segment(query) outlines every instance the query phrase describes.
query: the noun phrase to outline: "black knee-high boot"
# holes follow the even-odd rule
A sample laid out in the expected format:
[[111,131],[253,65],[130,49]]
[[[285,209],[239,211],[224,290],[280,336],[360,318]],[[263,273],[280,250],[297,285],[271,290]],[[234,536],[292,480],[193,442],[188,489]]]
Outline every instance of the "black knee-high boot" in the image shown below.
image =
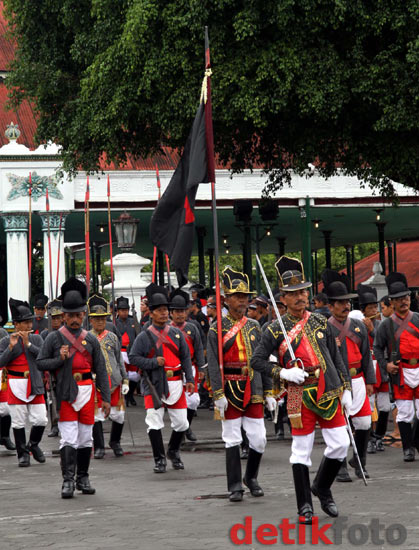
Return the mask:
[[90,484],[88,471],[89,469],[91,454],[92,450],[91,446],[77,449],[77,471],[76,488],[84,494],[88,494],[90,495],[95,494],[95,490]]
[[298,512],[299,518],[303,518],[298,522],[305,524],[312,524],[313,508],[311,493],[310,489],[309,470],[308,466],[301,464],[293,464],[292,466],[294,483],[295,488]]
[[30,457],[29,450],[26,444],[26,439],[25,428],[13,428],[13,430],[16,447],[18,459],[18,465],[21,467],[26,467],[30,466]]
[[70,446],[65,446],[60,449],[61,462],[61,466],[63,478],[63,482],[62,486],[61,495],[62,498],[72,498],[74,494],[75,484],[74,480],[75,476],[77,450]]
[[378,419],[377,421],[375,433],[376,443],[376,451],[381,452],[385,450],[385,447],[383,442],[383,438],[385,435],[387,430],[389,411],[379,411]]
[[118,423],[112,420],[112,425],[110,437],[109,445],[113,450],[116,457],[122,457],[124,453],[122,448],[120,444],[121,437],[123,429],[124,423]]
[[264,493],[262,489],[259,485],[257,478],[260,464],[263,454],[258,452],[251,448],[249,448],[249,453],[245,475],[243,479],[244,484],[248,487],[250,491],[253,496],[258,497],[264,496]]
[[244,491],[242,485],[241,476],[242,472],[240,458],[240,448],[237,444],[237,446],[226,448],[226,466],[228,489],[230,493],[229,500],[232,502],[237,502],[242,501]]
[[171,460],[174,469],[179,470],[184,469],[184,465],[180,457],[180,451],[179,453],[181,443],[185,432],[177,432],[173,430],[168,445],[167,457]]
[[105,446],[103,430],[103,422],[99,421],[94,424],[93,428],[93,432],[94,456],[95,459],[103,459],[105,455]]
[[32,452],[33,458],[40,463],[45,463],[46,460],[44,454],[39,446],[39,444],[42,438],[45,428],[44,426],[33,426],[31,429],[29,442],[28,445],[29,451]]
[[165,473],[167,464],[166,457],[161,430],[153,430],[153,429],[148,432],[153,452],[154,459],[155,461],[155,465],[153,469],[155,473]]
[[3,445],[7,448],[5,449],[13,451],[16,450],[16,446],[13,443],[10,437],[11,419],[11,415],[6,415],[0,418],[0,445]]
[[338,517],[338,510],[330,489],[337,474],[341,466],[341,461],[324,457],[323,458],[311,488],[312,493],[319,498],[322,510],[331,517]]
[[[360,430],[356,429],[354,435],[354,439],[360,460],[364,473],[365,477],[368,478],[370,477],[366,469],[366,454],[369,436],[370,434],[370,429],[364,430]],[[362,479],[363,478],[361,470],[357,459],[354,453],[352,458],[349,461],[350,466],[355,469],[355,474],[358,478]]]
[[191,429],[191,424],[193,419],[195,415],[195,411],[191,409],[187,408],[187,418],[189,423],[189,427],[187,431],[186,429],[185,436],[186,438],[191,441],[197,441],[197,438]]
[[407,462],[411,462],[415,460],[415,450],[413,446],[413,434],[412,427],[410,422],[398,422],[398,425],[403,447],[404,461]]

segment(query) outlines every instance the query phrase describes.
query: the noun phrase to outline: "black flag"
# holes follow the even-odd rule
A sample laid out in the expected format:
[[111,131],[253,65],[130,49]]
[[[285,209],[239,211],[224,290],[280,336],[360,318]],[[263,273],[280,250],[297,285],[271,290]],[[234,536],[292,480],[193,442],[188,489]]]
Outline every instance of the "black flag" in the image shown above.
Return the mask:
[[194,211],[196,195],[199,183],[209,183],[208,173],[205,122],[205,104],[202,100],[195,116],[194,122],[179,163],[167,187],[153,213],[150,223],[150,237],[153,244],[161,251],[169,255],[171,266],[175,267],[179,288],[187,283],[189,264],[193,246],[195,220]]

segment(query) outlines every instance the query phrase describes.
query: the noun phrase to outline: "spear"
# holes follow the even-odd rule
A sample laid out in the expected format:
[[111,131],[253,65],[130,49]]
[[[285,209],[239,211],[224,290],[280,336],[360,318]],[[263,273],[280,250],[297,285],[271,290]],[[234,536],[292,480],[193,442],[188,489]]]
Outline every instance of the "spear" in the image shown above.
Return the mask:
[[50,283],[49,282],[50,290],[50,300],[53,300],[54,296],[53,295],[52,262],[51,244],[50,225],[50,210],[49,197],[48,188],[47,186],[46,193],[46,200],[47,222],[47,231],[48,245],[49,261]]
[[90,291],[90,241],[89,218],[89,203],[90,197],[89,176],[87,175],[86,191],[85,196],[85,254],[86,274],[86,278],[87,294],[89,297]]
[[61,211],[60,216],[59,226],[58,241],[57,261],[57,265],[56,286],[56,291],[55,295],[58,296],[59,275],[60,267],[60,249],[61,241],[62,221],[63,214]]
[[28,224],[29,222],[28,233],[28,271],[29,299],[29,303],[31,298],[31,280],[32,258],[32,207],[31,203],[32,195],[32,177],[30,171],[29,176],[29,217]]
[[108,211],[108,227],[109,239],[110,259],[111,281],[112,308],[112,315],[114,324],[116,320],[115,317],[115,305],[114,282],[113,259],[112,245],[112,241],[111,218],[110,195],[110,178],[108,173],[107,180],[107,189]]
[[[171,285],[170,270],[170,265],[169,258],[167,254],[165,254],[166,266],[168,278],[168,282],[169,290],[170,292],[172,287]],[[158,164],[156,162],[156,173],[158,192],[158,201],[160,201],[161,195],[161,184],[159,174]],[[153,268],[152,281],[155,282],[156,266],[157,248],[155,245],[154,249],[153,258]]]

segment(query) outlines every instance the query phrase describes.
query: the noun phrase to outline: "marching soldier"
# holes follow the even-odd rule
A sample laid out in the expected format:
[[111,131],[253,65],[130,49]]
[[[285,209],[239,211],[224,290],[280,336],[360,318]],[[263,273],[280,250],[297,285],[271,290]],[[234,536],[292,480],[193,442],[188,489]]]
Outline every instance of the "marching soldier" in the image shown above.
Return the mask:
[[[123,456],[123,451],[120,442],[124,424],[125,414],[124,400],[123,396],[127,394],[129,390],[127,374],[121,352],[121,347],[117,335],[105,329],[108,314],[108,302],[102,297],[94,295],[88,301],[88,310],[89,318],[92,328],[91,333],[98,339],[104,357],[108,375],[110,379],[111,395],[111,409],[109,417],[112,423],[109,445],[117,457]],[[95,412],[95,422],[93,430],[94,454],[94,459],[102,459],[105,454],[105,447],[103,431],[103,424],[105,417],[102,408],[102,395],[98,388],[96,392],[97,406]]]
[[129,303],[128,298],[122,296],[116,299],[117,307],[117,317],[115,323],[116,327],[121,335],[121,349],[129,381],[129,392],[125,395],[126,405],[129,406],[136,406],[137,404],[134,395],[135,390],[140,379],[140,375],[136,366],[129,363],[129,359],[128,356],[131,348],[136,338],[136,332],[133,318],[129,314]]
[[[264,422],[264,403],[265,399],[270,410],[275,409],[275,401],[272,395],[272,385],[269,377],[252,370],[250,363],[253,352],[261,337],[261,331],[259,323],[245,316],[249,295],[253,294],[249,287],[249,280],[247,275],[226,267],[223,272],[223,285],[229,312],[222,320],[223,362],[223,378],[220,371],[218,349],[218,330],[215,322],[209,330],[207,349],[208,371],[215,406],[222,419],[222,436],[226,450],[226,464],[228,489],[230,493],[229,500],[233,502],[242,501],[244,491],[242,482],[247,486],[254,497],[262,497],[264,493],[257,480],[260,463],[266,444],[266,432]],[[247,436],[249,444],[249,451],[245,476],[242,480],[240,457],[240,445],[242,441],[242,428]]]
[[191,429],[191,424],[197,409],[200,403],[200,397],[198,391],[199,380],[203,378],[204,374],[203,369],[205,362],[203,346],[200,332],[196,325],[187,321],[187,312],[189,305],[189,299],[188,294],[179,289],[172,291],[170,298],[170,305],[169,307],[172,319],[171,325],[181,330],[183,334],[191,355],[192,369],[195,382],[194,394],[186,393],[187,409],[187,416],[189,427],[185,434],[186,438],[192,441],[198,440]]
[[412,430],[412,422],[415,417],[419,418],[419,314],[414,312],[410,311],[410,291],[404,274],[395,272],[389,274],[386,278],[388,294],[395,312],[390,316],[384,319],[378,328],[374,343],[374,352],[382,373],[389,372],[397,408],[397,421],[402,441],[404,462],[412,462],[415,458],[415,447],[419,452],[419,430],[415,421],[415,430]]
[[[292,466],[300,523],[311,524],[313,513],[309,476],[316,421],[320,425],[326,446],[323,458],[311,488],[311,492],[319,498],[323,511],[335,518],[338,513],[330,488],[347,454],[349,441],[343,410],[351,407],[351,383],[330,326],[324,316],[306,311],[308,289],[312,284],[305,280],[302,264],[298,260],[282,256],[275,264],[279,277],[280,287],[287,310],[282,319],[297,360],[297,365],[291,358],[284,335],[278,320],[271,324],[263,334],[262,339],[253,356],[251,364],[256,371],[272,373],[274,384],[281,386],[286,383],[288,396],[287,407],[292,429],[292,444],[290,462]],[[268,358],[278,352],[279,364],[273,366]]]
[[[30,451],[35,460],[41,463],[45,462],[44,454],[39,446],[43,433],[48,422],[44,394],[44,386],[41,373],[37,370],[36,359],[42,345],[42,339],[39,335],[31,334],[33,316],[28,303],[10,298],[9,303],[11,313],[16,331],[0,340],[0,365],[7,373],[7,396],[18,459],[19,467],[30,467]],[[28,445],[26,444],[25,425],[28,420],[32,426]]]
[[[8,395],[7,372],[6,370],[0,368],[0,441],[0,445],[4,445],[8,451],[15,451],[16,447],[10,437],[11,420],[10,411],[8,404]],[[0,340],[8,335],[7,331],[4,328],[0,327]]]
[[[351,299],[357,295],[349,292],[350,284],[347,274],[340,274],[335,271],[326,269],[322,275],[325,292],[328,298],[331,315],[328,320],[333,335],[336,339],[345,365],[351,377],[352,387],[352,404],[348,412],[355,430],[354,438],[362,466],[366,477],[370,477],[365,468],[366,462],[366,454],[371,425],[371,409],[369,397],[373,394],[376,380],[367,329],[362,321],[350,317]],[[344,462],[336,481],[351,481],[351,480]],[[357,477],[362,478],[362,473],[357,460],[355,456],[348,462],[355,470]]]
[[[130,363],[141,369],[143,374],[142,383],[146,413],[145,421],[153,452],[155,462],[154,473],[162,473],[166,472],[166,457],[161,430],[164,426],[164,412],[167,407],[173,430],[168,446],[167,456],[172,462],[173,468],[177,470],[184,469],[184,465],[180,457],[179,450],[184,434],[189,426],[187,418],[187,405],[185,392],[194,393],[194,380],[189,349],[181,330],[169,324],[169,303],[166,289],[152,283],[146,289],[150,312],[151,324],[137,336],[129,355]],[[186,378],[186,389],[183,384],[183,374]]]
[[46,306],[48,302],[48,297],[42,294],[38,294],[34,296],[34,310],[35,316],[33,320],[32,329],[35,334],[41,334],[44,330],[48,328],[48,321],[45,317],[46,311]]
[[57,382],[56,391],[59,414],[59,429],[61,434],[60,449],[63,482],[61,494],[62,498],[72,498],[74,494],[74,480],[77,468],[76,488],[84,494],[94,494],[95,490],[90,484],[88,473],[92,447],[92,429],[94,424],[95,388],[92,374],[96,375],[96,384],[102,395],[102,407],[106,417],[110,413],[110,387],[104,359],[99,343],[96,337],[82,328],[86,307],[87,288],[84,283],[73,277],[65,282],[61,288],[64,325],[59,330],[51,332],[47,337],[38,356],[37,365],[40,370],[56,372]]

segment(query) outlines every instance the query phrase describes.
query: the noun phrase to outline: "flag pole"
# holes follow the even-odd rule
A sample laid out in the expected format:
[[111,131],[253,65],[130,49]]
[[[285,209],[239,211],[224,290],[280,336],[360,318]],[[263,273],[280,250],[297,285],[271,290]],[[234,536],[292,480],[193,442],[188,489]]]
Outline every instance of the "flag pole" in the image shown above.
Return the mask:
[[56,290],[55,295],[57,298],[58,294],[59,279],[60,263],[60,250],[61,240],[62,220],[63,214],[61,211],[60,216],[59,226],[58,241],[57,262],[56,286]]
[[87,175],[86,189],[85,198],[85,258],[86,268],[85,267],[86,274],[86,278],[87,294],[89,297],[90,291],[90,244],[89,221],[89,206],[90,194],[89,179],[89,175]]
[[[170,268],[170,264],[168,254],[165,254],[166,265],[168,280],[169,291],[171,292],[172,287],[171,285]],[[161,195],[161,185],[159,173],[158,165],[156,162],[156,174],[158,193],[158,201],[160,201]],[[155,245],[154,249],[153,258],[153,272],[152,281],[155,282],[156,267],[157,253],[157,248]]]
[[28,297],[29,304],[31,299],[31,282],[32,260],[32,201],[32,176],[30,171],[29,176],[29,204],[28,227],[28,293],[29,299]]
[[49,198],[48,187],[46,190],[46,200],[47,222],[47,236],[48,242],[49,264],[49,269],[50,279],[49,283],[50,291],[50,298],[51,302],[54,298],[53,291],[52,264],[52,257],[51,246],[50,223],[50,211]]
[[109,241],[110,259],[111,281],[111,286],[112,308],[112,314],[113,324],[116,321],[115,316],[115,304],[114,281],[113,261],[112,242],[111,216],[110,197],[110,177],[108,173],[107,180],[107,190],[108,212],[108,227]]
[[206,91],[204,88],[205,114],[205,130],[206,136],[207,158],[208,173],[211,189],[213,224],[214,253],[216,298],[217,326],[218,348],[218,358],[222,382],[224,387],[223,348],[221,294],[220,286],[219,265],[218,226],[216,203],[215,174],[214,147],[211,96],[211,67],[209,43],[208,31],[208,27],[205,25],[205,69]]

